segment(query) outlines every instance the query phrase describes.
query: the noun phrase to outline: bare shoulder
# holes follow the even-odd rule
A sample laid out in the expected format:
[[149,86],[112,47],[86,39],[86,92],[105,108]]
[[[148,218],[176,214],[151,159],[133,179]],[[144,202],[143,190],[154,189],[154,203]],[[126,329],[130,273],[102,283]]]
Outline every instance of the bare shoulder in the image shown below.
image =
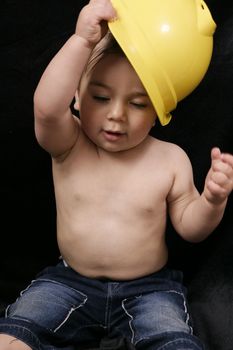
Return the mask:
[[151,147],[152,151],[153,152],[157,153],[167,160],[174,160],[172,161],[179,160],[188,161],[189,163],[189,159],[185,151],[178,145],[174,143],[165,141],[152,137],[151,143]]

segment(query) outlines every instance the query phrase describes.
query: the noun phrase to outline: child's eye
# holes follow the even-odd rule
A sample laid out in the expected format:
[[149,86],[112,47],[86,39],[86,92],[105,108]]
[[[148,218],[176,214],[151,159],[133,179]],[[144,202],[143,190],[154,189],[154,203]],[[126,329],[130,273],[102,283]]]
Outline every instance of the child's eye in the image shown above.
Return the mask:
[[147,106],[145,103],[131,102],[131,106],[132,105],[137,108],[140,109],[146,108]]
[[106,96],[97,95],[93,95],[93,99],[98,101],[99,102],[107,102],[110,98]]

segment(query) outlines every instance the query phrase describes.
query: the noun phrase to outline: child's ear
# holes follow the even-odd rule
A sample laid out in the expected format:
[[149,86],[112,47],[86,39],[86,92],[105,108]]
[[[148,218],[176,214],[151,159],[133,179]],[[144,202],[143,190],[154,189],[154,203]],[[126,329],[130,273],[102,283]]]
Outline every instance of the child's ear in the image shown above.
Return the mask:
[[76,91],[75,95],[75,99],[74,106],[73,104],[74,109],[78,111],[80,106],[79,103],[78,91]]

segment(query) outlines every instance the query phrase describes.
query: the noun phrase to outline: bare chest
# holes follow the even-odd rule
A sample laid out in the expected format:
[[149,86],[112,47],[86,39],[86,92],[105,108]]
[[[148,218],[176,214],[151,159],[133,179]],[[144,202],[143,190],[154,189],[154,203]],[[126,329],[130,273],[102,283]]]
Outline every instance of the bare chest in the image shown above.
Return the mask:
[[136,215],[140,214],[152,214],[158,211],[158,207],[165,204],[170,182],[169,176],[164,173],[163,169],[158,169],[148,161],[135,163],[119,162],[101,162],[94,160],[87,162],[85,160],[68,164],[68,166],[54,169],[54,178],[55,190],[57,201],[69,202],[72,207],[93,208],[103,210],[105,207],[105,212],[112,211],[122,213],[129,213],[129,211],[134,211]]

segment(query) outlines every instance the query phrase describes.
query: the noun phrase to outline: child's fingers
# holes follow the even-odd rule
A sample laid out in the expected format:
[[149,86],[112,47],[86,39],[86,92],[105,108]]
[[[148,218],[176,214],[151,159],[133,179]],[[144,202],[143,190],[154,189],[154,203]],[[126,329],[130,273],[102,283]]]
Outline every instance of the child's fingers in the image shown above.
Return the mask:
[[233,168],[233,155],[227,153],[223,153],[221,157],[222,161],[226,163]]
[[102,14],[104,15],[104,19],[107,20],[108,20],[116,18],[116,12],[110,0],[90,0],[89,4],[93,5],[98,7],[99,5],[103,10],[104,8],[104,12],[102,9]]
[[212,161],[215,160],[221,159],[221,152],[219,148],[218,147],[214,147],[211,151],[211,157]]
[[211,152],[212,167],[213,166],[213,161],[214,163],[216,165],[219,163],[214,161],[219,161],[226,164],[230,167],[231,170],[233,170],[233,155],[228,153],[221,153],[220,149],[216,147],[214,147]]

